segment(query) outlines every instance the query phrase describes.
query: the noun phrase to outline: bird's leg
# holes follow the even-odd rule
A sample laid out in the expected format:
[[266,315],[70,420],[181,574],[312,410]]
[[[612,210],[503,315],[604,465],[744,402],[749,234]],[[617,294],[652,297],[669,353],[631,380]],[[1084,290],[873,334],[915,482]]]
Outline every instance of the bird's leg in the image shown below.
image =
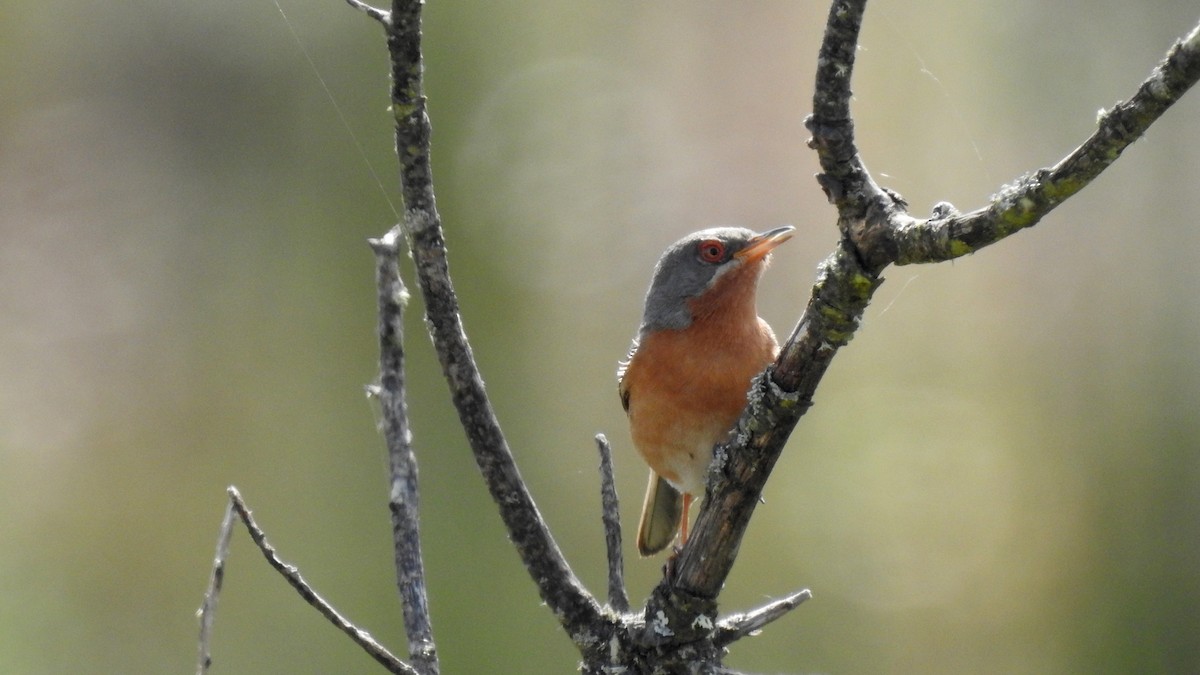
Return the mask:
[[665,578],[669,584],[673,583],[677,561],[678,557],[687,541],[688,537],[689,515],[690,506],[693,500],[693,496],[687,493],[682,493],[682,516],[680,526],[680,543],[672,547],[671,553],[664,564],[663,572]]
[[687,543],[689,526],[689,514],[690,508],[693,498],[691,494],[683,493],[682,498],[682,517],[680,527],[680,545],[681,549]]

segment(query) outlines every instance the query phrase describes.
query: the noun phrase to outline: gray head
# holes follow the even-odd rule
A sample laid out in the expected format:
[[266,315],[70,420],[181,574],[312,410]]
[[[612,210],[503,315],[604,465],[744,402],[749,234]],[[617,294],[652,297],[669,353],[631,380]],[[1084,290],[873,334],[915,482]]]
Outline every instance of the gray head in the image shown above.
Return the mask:
[[[689,235],[671,245],[658,260],[646,299],[644,315],[640,332],[668,329],[678,330],[688,327],[693,320],[692,311],[688,301],[700,296],[733,270],[749,265],[757,265],[766,259],[771,250],[791,237],[794,227],[784,226],[759,234],[745,228],[723,227],[704,230]],[[746,279],[750,283],[757,283],[756,275]]]

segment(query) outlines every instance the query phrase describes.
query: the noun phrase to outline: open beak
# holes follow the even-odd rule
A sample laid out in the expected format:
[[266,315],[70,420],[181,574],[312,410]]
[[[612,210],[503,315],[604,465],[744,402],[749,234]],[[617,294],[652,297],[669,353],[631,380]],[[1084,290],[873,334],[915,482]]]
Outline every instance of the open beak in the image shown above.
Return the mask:
[[772,250],[792,237],[795,227],[787,225],[767,231],[752,238],[747,242],[746,246],[734,254],[734,257],[744,262],[753,262],[762,259]]

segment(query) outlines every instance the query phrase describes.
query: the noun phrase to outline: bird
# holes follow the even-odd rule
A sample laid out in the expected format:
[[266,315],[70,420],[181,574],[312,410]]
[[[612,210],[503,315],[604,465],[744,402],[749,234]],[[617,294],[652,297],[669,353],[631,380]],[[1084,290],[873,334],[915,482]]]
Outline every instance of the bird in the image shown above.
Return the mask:
[[742,227],[720,227],[697,231],[675,242],[659,257],[645,300],[644,314],[626,359],[618,363],[618,391],[629,422],[633,446],[651,468],[638,529],[637,548],[642,557],[654,555],[673,543],[678,529],[681,546],[687,543],[690,506],[697,497],[703,497],[714,446],[725,439],[745,406],[752,379],[776,359],[779,347],[771,327],[757,314],[757,287],[772,250],[793,236],[793,226],[782,226],[760,234]]

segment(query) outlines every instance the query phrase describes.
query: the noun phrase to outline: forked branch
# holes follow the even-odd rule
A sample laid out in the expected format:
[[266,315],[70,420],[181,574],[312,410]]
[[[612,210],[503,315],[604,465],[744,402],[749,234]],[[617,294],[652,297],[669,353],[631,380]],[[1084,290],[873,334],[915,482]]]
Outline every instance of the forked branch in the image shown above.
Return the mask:
[[244,524],[252,539],[271,567],[281,574],[301,597],[391,673],[401,675],[424,675],[393,655],[367,632],[357,627],[338,612],[305,581],[296,567],[281,560],[261,529],[236,488],[231,486],[228,490],[229,502],[223,519],[211,578],[200,613],[200,657],[197,671],[198,675],[205,675],[211,665],[210,644],[212,627],[229,553],[229,546],[233,528],[238,519]]
[[876,185],[858,156],[850,110],[850,82],[866,0],[835,0],[832,4],[819,57],[812,115],[806,121],[823,170],[817,181],[838,210],[839,246],[821,265],[808,305],[775,363],[752,387],[750,403],[739,421],[735,438],[717,453],[707,495],[692,536],[680,556],[677,577],[660,585],[646,616],[660,613],[686,626],[697,612],[714,611],[716,598],[732,566],[743,535],[767,479],[797,421],[807,408],[834,354],[853,337],[866,306],[883,279],[879,275],[887,265],[935,262],[964,255],[1035,224],[1048,212],[1084,187],[1111,163],[1200,78],[1200,25],[1177,43],[1131,98],[1100,117],[1098,129],[1084,144],[1051,168],[1038,170],[999,190],[991,205],[962,216],[943,203],[928,220],[909,217],[901,197]]

